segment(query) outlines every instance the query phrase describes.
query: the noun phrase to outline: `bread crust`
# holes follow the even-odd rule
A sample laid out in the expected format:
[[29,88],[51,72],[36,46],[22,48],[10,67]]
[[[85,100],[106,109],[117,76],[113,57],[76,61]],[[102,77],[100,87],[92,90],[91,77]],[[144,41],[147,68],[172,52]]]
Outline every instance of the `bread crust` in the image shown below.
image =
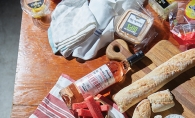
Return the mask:
[[154,113],[161,112],[166,110],[174,106],[175,104],[173,100],[173,97],[170,91],[169,90],[169,89],[161,91],[160,91],[152,94],[148,96],[148,98],[151,104],[152,110]]
[[133,114],[132,118],[150,118],[151,114],[151,108],[150,103],[148,99],[145,99],[141,101],[136,107]]
[[120,90],[119,92],[112,96],[113,101],[117,104],[120,111],[121,112],[123,113],[124,112],[132,106],[134,105],[151,94],[155,92],[165,85],[167,83],[185,71],[195,66],[195,49],[191,49],[184,52],[182,52],[174,56],[164,63],[157,67],[152,71],[148,74],[142,78],[138,80],[126,87]]

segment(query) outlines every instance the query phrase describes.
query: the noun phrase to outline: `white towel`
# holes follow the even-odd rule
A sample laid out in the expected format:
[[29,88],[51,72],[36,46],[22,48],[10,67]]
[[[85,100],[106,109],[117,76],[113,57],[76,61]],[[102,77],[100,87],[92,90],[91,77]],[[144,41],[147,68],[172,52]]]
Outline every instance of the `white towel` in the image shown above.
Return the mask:
[[54,47],[58,50],[62,50],[65,52],[64,56],[67,57],[70,55],[75,46],[87,39],[87,37],[93,33],[96,27],[96,20],[95,18],[89,9],[87,0],[76,0],[76,2],[72,0],[64,0],[58,4],[56,8],[52,14],[52,19],[50,27],[50,30],[52,34],[51,36]]

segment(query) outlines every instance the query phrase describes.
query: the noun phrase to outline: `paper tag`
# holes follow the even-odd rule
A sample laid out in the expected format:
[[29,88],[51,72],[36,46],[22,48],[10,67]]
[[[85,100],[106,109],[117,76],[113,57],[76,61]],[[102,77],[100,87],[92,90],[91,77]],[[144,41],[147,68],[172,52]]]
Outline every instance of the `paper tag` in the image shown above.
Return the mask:
[[122,29],[122,31],[126,32],[136,37],[138,36],[142,29],[146,21],[147,20],[143,18],[132,13],[131,13],[129,17],[125,23]]

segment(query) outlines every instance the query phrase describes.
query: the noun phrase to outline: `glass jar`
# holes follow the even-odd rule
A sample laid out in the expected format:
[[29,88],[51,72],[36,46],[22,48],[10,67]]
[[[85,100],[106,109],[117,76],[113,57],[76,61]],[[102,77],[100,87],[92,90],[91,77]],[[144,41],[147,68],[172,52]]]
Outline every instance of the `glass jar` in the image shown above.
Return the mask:
[[43,18],[41,17],[45,16],[50,13],[49,7],[50,5],[50,0],[20,0],[21,6],[23,11],[24,11],[28,14],[34,18]]

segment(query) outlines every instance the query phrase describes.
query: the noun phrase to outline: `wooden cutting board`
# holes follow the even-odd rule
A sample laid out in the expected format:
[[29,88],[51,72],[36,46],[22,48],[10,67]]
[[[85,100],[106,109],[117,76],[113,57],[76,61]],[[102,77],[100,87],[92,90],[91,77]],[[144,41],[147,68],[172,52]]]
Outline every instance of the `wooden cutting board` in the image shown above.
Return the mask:
[[[195,118],[195,67],[191,69],[180,75],[164,86],[161,90],[169,89],[172,93],[174,97],[175,105],[174,107],[166,111],[154,114],[155,113],[153,113],[151,118],[155,116],[160,114],[164,117],[170,114],[178,114],[182,115],[186,118]],[[172,57],[173,56],[181,52],[180,51],[180,50],[167,40],[162,40],[156,44],[152,49],[145,54],[146,56],[140,61],[142,62],[137,63],[133,66],[132,67],[133,70],[131,72],[127,73],[125,80],[123,83],[116,84],[116,86],[112,87],[111,95],[112,94],[113,94],[120,90],[122,88],[141,78],[147,74],[155,68]],[[134,109],[136,105],[132,107],[127,111],[128,116],[132,116]]]

